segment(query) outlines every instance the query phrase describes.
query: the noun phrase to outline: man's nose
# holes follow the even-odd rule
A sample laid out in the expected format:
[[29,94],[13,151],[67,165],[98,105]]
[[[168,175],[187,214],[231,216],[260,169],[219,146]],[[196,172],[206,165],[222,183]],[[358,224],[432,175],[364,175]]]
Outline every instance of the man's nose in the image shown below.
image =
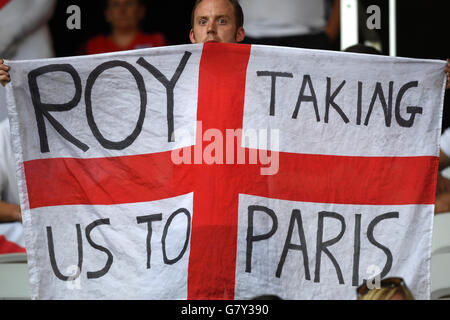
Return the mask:
[[216,33],[216,23],[215,25],[214,21],[212,21],[208,23],[207,30],[208,33]]
[[125,4],[121,4],[118,6],[118,10],[120,14],[125,14],[127,10],[127,6]]

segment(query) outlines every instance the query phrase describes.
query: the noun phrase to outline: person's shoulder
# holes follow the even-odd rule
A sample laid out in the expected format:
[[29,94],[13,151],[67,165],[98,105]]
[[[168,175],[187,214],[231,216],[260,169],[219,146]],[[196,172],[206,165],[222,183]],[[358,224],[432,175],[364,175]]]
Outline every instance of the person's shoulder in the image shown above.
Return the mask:
[[140,37],[141,41],[149,42],[148,43],[153,45],[154,46],[163,46],[167,44],[167,42],[166,38],[163,33],[157,32],[150,33],[142,32],[139,35],[139,39]]
[[111,45],[107,35],[102,34],[98,34],[88,39],[83,49],[85,55],[86,54],[94,54],[108,52]]
[[106,41],[107,39],[107,37],[106,36],[102,34],[98,34],[98,35],[93,36],[87,40],[87,45],[97,44],[98,43],[102,43]]
[[163,33],[159,32],[140,32],[139,35],[141,37],[149,39],[165,39],[165,37]]

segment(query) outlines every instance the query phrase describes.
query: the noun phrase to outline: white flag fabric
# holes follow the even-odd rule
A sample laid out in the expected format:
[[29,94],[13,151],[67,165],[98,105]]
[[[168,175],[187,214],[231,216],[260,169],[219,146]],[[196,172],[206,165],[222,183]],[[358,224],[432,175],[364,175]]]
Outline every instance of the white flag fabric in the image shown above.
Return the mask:
[[293,48],[212,43],[164,47],[88,56],[10,62],[12,82],[7,86],[8,108],[24,224],[32,295],[33,299],[249,299],[262,294],[275,294],[284,299],[355,299],[358,285],[375,277],[402,276],[417,299],[429,299],[431,240],[445,78],[445,62]]

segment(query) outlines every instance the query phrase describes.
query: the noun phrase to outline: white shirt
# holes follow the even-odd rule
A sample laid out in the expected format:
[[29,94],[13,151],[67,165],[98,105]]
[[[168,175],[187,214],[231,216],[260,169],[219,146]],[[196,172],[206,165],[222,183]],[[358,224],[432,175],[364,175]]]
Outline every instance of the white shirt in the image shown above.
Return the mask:
[[[56,4],[56,0],[12,0],[0,9],[0,57],[10,59],[21,60],[54,57],[51,38],[47,23],[53,13]],[[0,85],[0,200],[11,203],[18,204],[19,200],[16,176],[15,164],[10,142],[9,123],[7,117],[5,88]],[[15,222],[11,223],[0,223],[0,235],[5,236],[7,240],[24,247],[23,227],[21,222]]]
[[12,151],[10,140],[10,134],[9,123],[8,119],[5,119],[0,122],[0,200],[10,203],[18,204],[19,202],[16,174],[16,168],[14,160],[14,155]]
[[[5,119],[0,122],[0,200],[10,203],[19,204],[19,199],[16,175],[16,168],[14,160],[14,155],[11,148],[9,123],[8,119]],[[8,241],[11,241],[23,247],[24,247],[23,227],[21,222],[14,222],[10,223],[0,223],[0,235],[5,236]]]
[[239,0],[244,13],[244,28],[248,36],[253,38],[270,37],[299,35],[315,33],[323,30],[326,24],[325,13],[325,5],[324,0]]
[[[55,0],[12,0],[0,10],[0,57],[8,59],[23,60],[54,57],[54,55],[51,37],[47,22],[50,18],[53,12],[56,3]],[[0,121],[7,117],[5,88],[0,85]]]

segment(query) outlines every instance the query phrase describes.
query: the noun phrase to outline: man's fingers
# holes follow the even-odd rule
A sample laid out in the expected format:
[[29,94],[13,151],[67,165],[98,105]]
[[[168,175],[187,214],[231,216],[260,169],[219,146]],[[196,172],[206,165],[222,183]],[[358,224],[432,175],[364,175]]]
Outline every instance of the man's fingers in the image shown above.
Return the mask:
[[5,80],[9,79],[10,76],[8,72],[6,71],[0,70],[0,80]]
[[3,86],[5,86],[7,82],[11,81],[10,80],[10,77],[8,72],[1,70],[0,71],[0,84]]
[[8,66],[4,64],[4,60],[2,59],[0,59],[0,84],[3,86],[5,86],[7,82],[11,81],[10,80],[10,76],[8,72],[10,68]]
[[6,65],[2,63],[0,63],[0,70],[8,71],[9,70],[9,66]]

